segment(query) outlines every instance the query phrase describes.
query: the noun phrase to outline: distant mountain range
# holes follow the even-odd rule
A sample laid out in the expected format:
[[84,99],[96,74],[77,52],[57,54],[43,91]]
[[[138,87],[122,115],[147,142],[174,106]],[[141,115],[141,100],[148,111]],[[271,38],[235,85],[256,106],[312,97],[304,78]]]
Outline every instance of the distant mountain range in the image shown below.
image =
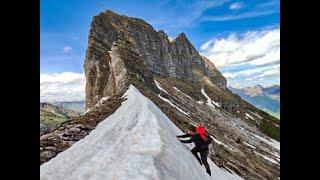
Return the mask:
[[65,108],[61,106],[57,106],[49,103],[43,103],[45,102],[41,103],[40,104],[40,132],[47,131],[52,129],[58,126],[63,122],[70,120],[70,118],[77,117],[80,115],[81,115],[81,113],[68,109]]
[[85,102],[84,100],[82,101],[74,101],[58,102],[52,102],[50,103],[57,106],[61,106],[67,109],[72,110],[77,112],[82,113],[85,111]]
[[261,85],[257,85],[253,87],[237,88],[236,88],[229,86],[228,87],[231,91],[237,94],[242,98],[258,108],[267,112],[277,117],[278,118],[280,118],[280,87],[279,85],[275,85],[267,87],[262,87]]

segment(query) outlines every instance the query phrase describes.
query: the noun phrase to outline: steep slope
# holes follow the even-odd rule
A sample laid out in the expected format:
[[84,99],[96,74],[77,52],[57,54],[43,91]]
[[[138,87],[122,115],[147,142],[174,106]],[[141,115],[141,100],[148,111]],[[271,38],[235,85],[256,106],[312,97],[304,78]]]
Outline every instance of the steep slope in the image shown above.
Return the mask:
[[71,119],[72,118],[80,116],[80,113],[76,112],[72,110],[67,109],[60,106],[56,106],[49,103],[40,103],[40,132],[48,131],[49,130],[54,128],[58,126],[62,123]]
[[100,123],[88,136],[76,143],[71,147],[40,167],[40,179],[53,179],[57,180],[61,179],[115,179],[119,180],[136,179],[179,179],[183,180],[188,179],[219,179],[223,180],[232,179],[241,179],[241,178],[223,169],[219,168],[209,159],[213,176],[207,175],[203,166],[201,167],[189,150],[190,147],[179,142],[175,137],[178,134],[182,134],[182,131],[171,122],[152,101],[142,95],[132,84],[125,94],[127,100],[123,102],[116,112]]

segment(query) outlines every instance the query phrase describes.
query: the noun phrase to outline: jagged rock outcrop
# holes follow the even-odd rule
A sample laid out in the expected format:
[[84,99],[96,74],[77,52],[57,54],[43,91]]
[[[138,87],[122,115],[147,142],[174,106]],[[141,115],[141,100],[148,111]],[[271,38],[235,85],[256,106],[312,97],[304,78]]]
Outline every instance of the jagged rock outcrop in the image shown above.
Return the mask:
[[214,65],[209,59],[203,56],[202,57],[202,58],[204,61],[206,68],[207,72],[206,72],[210,78],[211,82],[212,82],[218,86],[219,87],[223,89],[225,89],[227,84],[227,80],[226,79],[221,73]]
[[[174,41],[170,42],[167,35],[161,30],[157,32],[147,23],[140,19],[123,16],[118,15],[108,10],[94,17],[90,28],[88,46],[84,66],[86,74],[87,83],[86,88],[86,107],[90,108],[102,97],[115,91],[107,92],[112,87],[108,87],[113,79],[112,68],[115,68],[114,60],[111,59],[117,56],[114,52],[112,47],[119,41],[125,41],[130,42],[132,47],[147,69],[154,74],[162,76],[167,76],[183,80],[192,81],[200,80],[204,76],[208,76],[219,87],[226,87],[226,80],[207,59],[203,59],[186,37],[182,32]],[[121,68],[121,63],[118,63],[116,68]]]

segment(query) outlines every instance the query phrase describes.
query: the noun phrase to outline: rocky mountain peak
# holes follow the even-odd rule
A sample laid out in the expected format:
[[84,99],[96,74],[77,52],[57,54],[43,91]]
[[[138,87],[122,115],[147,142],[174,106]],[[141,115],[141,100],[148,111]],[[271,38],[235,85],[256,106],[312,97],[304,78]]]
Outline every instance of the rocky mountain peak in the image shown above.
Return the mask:
[[250,87],[244,88],[244,92],[248,95],[253,97],[261,94],[262,92],[263,94],[263,88],[258,86],[253,86],[255,87]]
[[262,88],[264,87],[259,84],[258,84],[253,87],[260,89],[264,89]]
[[[225,88],[226,84],[226,80],[218,71],[211,68],[207,64],[188,39],[184,33],[179,34],[174,41],[170,42],[166,33],[163,30],[155,31],[152,26],[141,19],[119,15],[107,9],[93,18],[90,29],[88,41],[88,47],[84,65],[87,82],[86,89],[86,106],[91,107],[103,97],[118,92],[116,91],[109,91],[112,84],[111,81],[120,80],[112,76],[117,73],[111,71],[124,71],[126,68],[126,63],[119,61],[129,58],[114,52],[113,46],[120,43],[122,44],[121,48],[129,49],[136,54],[148,72],[155,75],[191,81],[201,81],[205,76],[220,88]],[[116,61],[120,63],[116,66],[111,66]],[[120,78],[125,78],[126,73],[121,73],[124,75]],[[123,50],[116,50],[121,53]],[[125,59],[118,59],[119,56]],[[119,69],[121,63],[122,69]]]
[[279,95],[280,93],[280,86],[278,85],[273,85],[266,87],[261,86],[261,85],[258,84],[252,87],[246,87],[242,89],[246,94],[252,97],[253,97],[267,93],[268,94],[272,94]]
[[162,30],[159,30],[158,32],[160,36],[164,36],[168,37],[166,33]]
[[177,36],[176,40],[180,40],[181,41],[190,43],[188,39],[185,34],[186,33],[181,32],[183,33],[181,33]]

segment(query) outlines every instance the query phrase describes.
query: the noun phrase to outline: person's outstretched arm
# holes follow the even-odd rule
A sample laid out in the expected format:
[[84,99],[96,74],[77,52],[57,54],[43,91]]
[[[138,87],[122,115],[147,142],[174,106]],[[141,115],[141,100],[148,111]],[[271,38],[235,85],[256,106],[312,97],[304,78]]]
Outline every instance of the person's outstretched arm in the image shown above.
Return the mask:
[[194,142],[194,138],[192,137],[188,140],[179,140],[180,142],[185,143],[190,143]]
[[185,135],[181,135],[175,136],[179,138],[184,138],[191,137],[191,135],[189,134],[183,134]]
[[192,143],[194,141],[191,139],[187,140],[180,140],[180,142],[185,143]]

